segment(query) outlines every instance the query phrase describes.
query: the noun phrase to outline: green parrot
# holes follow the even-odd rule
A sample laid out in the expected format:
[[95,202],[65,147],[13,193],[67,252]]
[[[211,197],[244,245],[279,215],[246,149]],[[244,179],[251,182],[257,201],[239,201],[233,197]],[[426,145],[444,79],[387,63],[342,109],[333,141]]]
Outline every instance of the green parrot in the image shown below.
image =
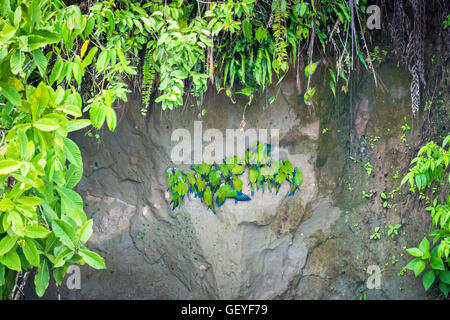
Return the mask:
[[244,162],[235,155],[233,158],[229,157],[225,159],[225,164],[226,162],[229,172],[230,170],[233,175],[240,175],[244,173],[246,166],[245,162]]
[[236,203],[239,201],[246,201],[251,200],[251,198],[241,192],[236,190],[231,187],[229,183],[224,183],[219,189],[217,193],[216,202],[216,203],[219,207],[223,205],[227,198],[234,198]]
[[233,186],[233,188],[238,191],[242,191],[243,186],[243,182],[239,177],[235,176],[234,175],[232,180]]
[[192,166],[193,168],[199,175],[206,176],[208,175],[211,168],[212,164],[211,164],[203,163],[205,164],[195,165]]
[[295,168],[294,174],[292,180],[291,178],[291,182],[292,186],[289,194],[288,195],[288,196],[292,196],[302,183],[303,179],[303,176],[301,171],[297,168]]
[[190,192],[195,194],[196,197],[198,194],[198,190],[196,185],[196,181],[197,181],[194,173],[188,170],[185,170],[184,173],[186,176],[189,182],[190,186],[189,190]]
[[212,186],[212,190],[216,190],[219,186],[221,182],[221,172],[214,167],[210,169],[209,176],[209,181]]
[[222,175],[225,179],[229,177],[230,171],[227,165],[225,164],[218,164],[219,170],[221,171]]
[[215,209],[214,211],[213,202],[213,194],[210,187],[208,186],[205,191],[203,195],[203,199],[205,203],[208,206],[209,210],[210,208],[215,215],[216,213]]
[[202,177],[201,175],[197,175],[196,178],[196,184],[198,192],[198,195],[201,196],[205,190],[206,182]]
[[259,179],[260,173],[260,169],[255,167],[256,166],[252,166],[249,170],[249,179],[250,183],[249,184],[251,187],[251,193],[252,197],[254,194],[254,190],[255,184],[257,187],[257,182],[258,182],[260,178]]

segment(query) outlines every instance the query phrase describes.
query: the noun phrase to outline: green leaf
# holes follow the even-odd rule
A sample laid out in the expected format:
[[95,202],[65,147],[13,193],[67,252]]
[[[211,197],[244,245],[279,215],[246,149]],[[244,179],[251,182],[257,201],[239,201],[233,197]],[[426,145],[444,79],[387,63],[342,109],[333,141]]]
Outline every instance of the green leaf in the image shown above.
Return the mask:
[[33,127],[37,128],[38,130],[47,132],[56,130],[57,129],[60,127],[58,123],[51,119],[47,118],[41,118],[33,123]]
[[12,73],[15,75],[22,71],[22,67],[25,61],[25,53],[20,50],[16,50],[13,54],[10,59],[10,65]]
[[439,274],[440,280],[445,283],[449,285],[450,285],[450,271],[448,270],[446,271],[444,271]]
[[114,131],[116,127],[117,123],[117,118],[115,110],[112,108],[108,107],[107,109],[106,107],[106,119],[108,127],[111,131]]
[[8,234],[0,240],[0,256],[2,256],[9,252],[15,245],[17,241],[17,236],[10,237]]
[[429,291],[428,290],[434,282],[435,280],[435,275],[433,270],[428,270],[424,275],[422,279],[423,285],[425,289],[425,291]]
[[437,256],[432,256],[430,262],[431,269],[432,268],[436,270],[445,270],[445,267],[443,262],[442,259]]
[[65,174],[65,179],[66,181],[65,188],[70,189],[74,188],[79,182],[81,180],[83,173],[83,169],[72,164],[70,164],[68,169]]
[[65,123],[64,124],[62,127],[64,129],[68,132],[71,132],[79,130],[91,125],[91,124],[90,120],[86,119],[80,119],[78,120],[72,120]]
[[1,160],[0,163],[0,175],[8,174],[15,171],[20,168],[21,164],[22,166],[21,162],[14,160]]
[[79,250],[79,255],[83,258],[86,263],[95,269],[106,269],[105,262],[104,264],[104,259],[96,253],[87,249],[88,248],[83,248]]
[[410,255],[417,257],[421,257],[423,256],[423,252],[420,249],[416,248],[410,248],[406,250]]
[[47,66],[47,60],[44,54],[41,50],[35,50],[31,52],[33,56],[35,62],[39,70],[42,77],[44,77],[46,72]]
[[15,250],[11,250],[13,251],[9,251],[6,255],[0,257],[0,263],[4,264],[6,267],[12,270],[19,271],[21,271],[21,265],[20,258],[16,251]]
[[78,168],[82,168],[83,166],[82,158],[81,153],[76,143],[70,139],[68,138],[64,138],[63,141],[63,148],[66,156],[68,160]]
[[106,117],[106,109],[107,108],[102,105],[94,105],[90,110],[90,117],[92,125],[96,128],[99,129],[102,127]]
[[424,255],[429,252],[430,244],[427,238],[424,238],[419,245],[419,249],[423,254]]
[[52,70],[51,74],[49,78],[49,84],[52,85],[60,76],[63,69],[63,64],[62,60],[58,59],[55,63]]
[[39,254],[37,250],[36,246],[32,239],[28,238],[25,238],[25,244],[23,248],[22,249],[25,256],[28,262],[33,266],[38,267],[40,262],[39,259]]
[[426,265],[425,261],[422,260],[418,258],[415,258],[409,262],[405,268],[413,271],[416,277],[425,269]]
[[59,240],[66,246],[71,249],[74,250],[77,245],[75,230],[69,224],[62,220],[54,220],[52,224],[52,228],[54,233]]
[[83,201],[80,195],[76,192],[72,190],[62,187],[57,186],[56,188],[58,192],[62,198],[62,211],[70,215],[72,213],[78,213],[83,210]]
[[5,266],[2,264],[0,264],[0,287],[4,285],[5,285]]
[[47,260],[43,258],[43,262],[42,265],[38,268],[38,272],[35,277],[34,281],[37,295],[41,298],[43,296],[49,284],[50,277]]
[[40,239],[46,238],[51,232],[46,228],[42,226],[38,225],[31,225],[26,228],[24,236],[35,239],[39,238]]
[[1,95],[5,96],[5,98],[15,106],[20,106],[21,104],[21,96],[17,90],[12,86],[6,83],[2,82],[0,82],[0,91]]
[[79,235],[81,243],[86,243],[89,239],[91,236],[93,232],[93,220],[91,219],[87,221],[86,222],[82,227],[80,231],[80,235]]

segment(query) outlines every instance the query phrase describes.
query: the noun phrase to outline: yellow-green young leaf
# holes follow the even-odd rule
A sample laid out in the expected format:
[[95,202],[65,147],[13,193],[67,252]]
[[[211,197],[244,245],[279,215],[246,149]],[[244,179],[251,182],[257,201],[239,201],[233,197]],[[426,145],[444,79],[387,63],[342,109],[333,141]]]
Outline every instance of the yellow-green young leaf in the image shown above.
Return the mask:
[[2,256],[9,252],[15,245],[17,241],[18,236],[14,236],[12,237],[7,234],[5,237],[0,240],[0,256]]
[[5,211],[13,209],[15,205],[14,204],[9,198],[3,198],[0,202],[0,211]]
[[52,224],[52,228],[54,233],[56,236],[64,245],[73,250],[77,245],[76,238],[75,230],[69,224],[62,220],[54,220]]
[[25,238],[25,244],[22,248],[24,254],[28,262],[33,266],[38,267],[40,262],[39,259],[39,254],[37,250],[36,246],[32,239],[28,238]]
[[78,168],[82,168],[83,164],[82,160],[81,153],[76,143],[71,140],[68,138],[64,138],[63,141],[63,148],[66,156],[68,160]]
[[19,256],[15,250],[9,252],[3,256],[0,257],[0,263],[4,264],[7,267],[12,270],[19,271],[21,271],[21,264]]
[[63,69],[63,64],[62,60],[58,59],[55,63],[53,67],[52,71],[49,78],[49,84],[52,85],[60,76]]
[[86,222],[82,227],[80,231],[80,236],[79,234],[80,240],[83,244],[87,242],[91,236],[93,232],[93,220],[91,219],[87,221]]
[[79,254],[87,264],[95,269],[106,269],[106,266],[104,262],[104,259],[96,253],[87,249],[88,248],[83,248],[79,250]]
[[115,110],[112,108],[107,108],[106,111],[106,119],[108,127],[111,131],[114,131],[116,127],[117,123],[117,118]]
[[60,127],[58,123],[51,119],[47,118],[43,118],[36,121],[33,123],[33,127],[41,131],[49,132],[47,131],[53,131],[59,128]]
[[74,251],[71,250],[66,248],[67,249],[65,249],[61,251],[53,262],[54,264],[54,268],[58,268],[63,266],[66,262],[68,260],[72,258],[74,254]]
[[36,225],[30,225],[32,226],[27,226],[24,234],[25,234],[26,237],[33,238],[35,239],[38,238],[42,239],[47,237],[50,233],[50,231],[46,228],[42,226]]
[[20,50],[16,50],[13,54],[10,59],[10,64],[12,73],[15,75],[22,71],[22,67],[25,61],[25,53]]
[[36,206],[44,202],[45,201],[41,198],[32,196],[23,196],[19,198],[15,201],[26,206],[30,206],[31,207]]
[[81,119],[79,120],[72,120],[67,122],[62,125],[62,128],[66,130],[67,132],[71,132],[79,130],[91,125],[91,124],[90,120],[86,119]]
[[34,61],[36,64],[42,77],[44,77],[46,72],[47,66],[47,60],[45,56],[41,50],[33,50],[32,53],[34,60]]
[[7,174],[8,174],[15,171],[20,168],[21,164],[21,162],[14,160],[4,160],[0,161],[0,175]]
[[20,106],[21,104],[21,96],[16,89],[12,86],[6,83],[2,82],[0,82],[0,93],[10,102],[15,106]]
[[97,47],[93,47],[89,52],[84,59],[81,64],[81,68],[84,69],[91,64],[94,57],[98,50],[98,48]]
[[46,259],[43,259],[42,265],[38,268],[38,272],[35,277],[34,281],[37,295],[41,298],[43,296],[48,286],[49,282],[50,276],[48,268],[48,264]]
[[107,108],[102,105],[95,105],[91,107],[90,112],[90,119],[92,124],[95,128],[99,129],[102,127],[106,117],[106,109]]

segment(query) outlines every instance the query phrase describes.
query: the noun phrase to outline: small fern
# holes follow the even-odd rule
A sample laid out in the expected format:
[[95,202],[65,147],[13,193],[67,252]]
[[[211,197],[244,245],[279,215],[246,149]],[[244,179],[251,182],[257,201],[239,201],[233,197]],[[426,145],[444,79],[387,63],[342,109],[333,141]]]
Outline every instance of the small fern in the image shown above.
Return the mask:
[[153,89],[154,82],[155,78],[155,68],[154,64],[155,64],[153,57],[153,51],[147,50],[145,54],[143,68],[142,72],[143,76],[142,85],[142,107],[141,112],[143,116],[146,116],[150,103],[150,99]]
[[274,13],[274,22],[272,26],[273,31],[275,39],[274,48],[274,52],[273,68],[278,74],[281,69],[285,73],[288,68],[288,55],[287,51],[288,45],[287,41],[286,18],[288,17],[288,13],[289,5],[286,0],[273,0],[272,6],[272,10]]

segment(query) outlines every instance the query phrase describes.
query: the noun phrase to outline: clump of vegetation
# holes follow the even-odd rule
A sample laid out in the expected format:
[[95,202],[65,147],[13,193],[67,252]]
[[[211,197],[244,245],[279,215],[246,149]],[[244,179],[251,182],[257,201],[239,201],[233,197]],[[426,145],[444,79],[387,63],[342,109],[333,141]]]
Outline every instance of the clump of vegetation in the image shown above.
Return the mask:
[[[417,248],[409,248],[406,252],[415,257],[408,264],[406,268],[413,271],[416,277],[420,275],[429,266],[422,279],[425,290],[429,289],[438,278],[439,280],[439,288],[446,298],[450,290],[450,194],[448,194],[442,203],[437,196],[432,200],[432,204],[425,209],[430,212],[432,219],[432,225],[438,228],[428,235],[433,238],[432,244],[426,237],[422,240]],[[449,146],[450,138],[450,133],[444,140],[441,146],[432,141],[429,142],[419,150],[417,157],[412,160],[410,164],[416,164],[409,171],[402,181],[402,184],[409,182],[411,191],[415,192],[416,190],[423,191],[427,189],[432,189],[433,184],[443,185],[450,182],[450,176],[446,177],[450,161],[450,150]]]

